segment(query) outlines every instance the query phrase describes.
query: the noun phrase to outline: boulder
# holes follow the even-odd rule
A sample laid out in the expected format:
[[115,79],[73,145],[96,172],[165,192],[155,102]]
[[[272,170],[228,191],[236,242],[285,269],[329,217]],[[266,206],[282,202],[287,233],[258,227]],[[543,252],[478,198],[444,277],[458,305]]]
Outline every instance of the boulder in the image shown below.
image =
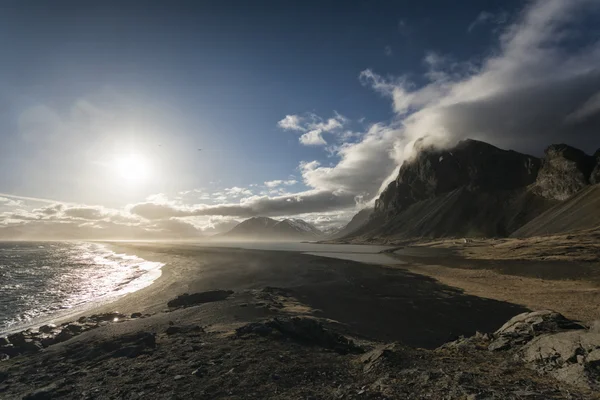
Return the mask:
[[592,390],[600,390],[600,333],[592,332],[586,329],[576,330],[542,335],[533,339],[519,351],[520,358],[542,372],[548,373],[558,379],[565,382]]
[[18,347],[26,343],[24,341],[30,337],[24,332],[18,332],[13,334],[12,334],[7,337],[8,341],[16,347]]
[[75,336],[73,332],[67,329],[62,329],[60,333],[54,337],[54,343],[60,343],[68,340]]
[[168,307],[172,308],[183,307],[187,307],[201,304],[211,302],[219,301],[224,300],[234,292],[230,290],[215,290],[213,291],[202,292],[191,294],[185,293],[172,300],[167,303]]
[[51,333],[55,328],[56,330],[56,325],[54,324],[47,324],[39,327],[39,332],[44,333]]
[[0,346],[5,346],[9,344],[10,343],[8,339],[5,337],[0,337]]
[[519,314],[508,321],[493,334],[494,339],[488,347],[490,351],[507,350],[526,343],[534,338],[545,333],[552,333],[570,330],[575,330],[584,329],[585,327],[579,323],[568,319],[559,313],[549,310],[541,310]]
[[142,313],[138,312],[134,312],[136,313],[132,313],[130,317],[130,318],[134,319],[143,317],[142,316]]

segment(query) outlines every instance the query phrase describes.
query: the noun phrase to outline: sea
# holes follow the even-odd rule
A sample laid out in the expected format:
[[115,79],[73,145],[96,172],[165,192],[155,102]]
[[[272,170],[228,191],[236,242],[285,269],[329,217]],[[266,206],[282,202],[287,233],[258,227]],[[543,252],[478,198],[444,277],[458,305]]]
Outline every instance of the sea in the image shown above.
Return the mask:
[[147,286],[160,276],[162,263],[148,261],[134,255],[116,253],[103,244],[91,242],[0,242],[0,335],[48,319],[70,314],[94,305],[114,299]]

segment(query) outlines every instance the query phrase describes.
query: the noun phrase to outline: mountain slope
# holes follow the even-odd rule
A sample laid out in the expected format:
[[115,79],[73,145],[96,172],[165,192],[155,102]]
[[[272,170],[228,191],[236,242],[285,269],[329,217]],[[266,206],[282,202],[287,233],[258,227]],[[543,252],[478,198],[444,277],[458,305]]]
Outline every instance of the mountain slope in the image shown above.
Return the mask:
[[600,227],[600,183],[589,187],[582,190],[564,202],[560,203],[549,209],[514,232],[511,236],[516,237],[525,237],[554,234],[566,233],[580,230],[597,228]]
[[369,208],[366,208],[356,213],[346,226],[341,229],[330,236],[329,239],[336,239],[340,238],[345,237],[353,233],[363,226],[369,219],[372,213],[373,213],[373,209]]
[[[503,150],[481,141],[466,140],[449,149],[437,149],[419,142],[415,144],[416,155],[402,164],[397,178],[384,190],[376,201],[374,210],[368,221],[355,231],[346,235],[344,239],[404,238],[425,237],[467,237],[471,236],[502,237],[508,236],[552,207],[592,184],[600,167],[599,152],[590,157],[582,151],[563,144],[548,146],[543,159],[509,150]],[[599,218],[600,211],[589,205],[585,209]],[[552,229],[559,230],[559,225],[555,224]],[[569,226],[564,222],[565,229]]]
[[265,217],[253,217],[242,222],[229,231],[219,237],[226,238],[249,240],[313,240],[322,237],[322,232],[311,224],[299,219],[287,219],[280,221]]

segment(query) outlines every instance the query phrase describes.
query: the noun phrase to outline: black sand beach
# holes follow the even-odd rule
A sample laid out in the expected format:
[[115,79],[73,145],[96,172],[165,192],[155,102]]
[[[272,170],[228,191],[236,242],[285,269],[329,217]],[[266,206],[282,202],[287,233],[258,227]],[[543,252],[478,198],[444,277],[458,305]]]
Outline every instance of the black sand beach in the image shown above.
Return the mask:
[[[421,274],[412,273],[403,268],[372,265],[290,252],[201,247],[182,244],[121,243],[112,245],[115,249],[166,264],[161,277],[152,285],[90,312],[85,315],[118,311],[126,316],[137,312],[136,318],[120,318],[118,322],[102,323],[65,341],[31,354],[20,355],[0,363],[0,397],[37,399],[204,398],[279,398],[283,399],[376,398],[521,398],[522,393],[534,393],[529,398],[595,398],[585,389],[571,387],[527,368],[507,355],[489,352],[483,344],[458,351],[443,345],[460,337],[495,331],[513,316],[528,311],[525,306],[471,295]],[[181,308],[169,307],[168,303],[184,293],[210,292],[224,290],[210,301]],[[491,397],[466,397],[487,393]]]

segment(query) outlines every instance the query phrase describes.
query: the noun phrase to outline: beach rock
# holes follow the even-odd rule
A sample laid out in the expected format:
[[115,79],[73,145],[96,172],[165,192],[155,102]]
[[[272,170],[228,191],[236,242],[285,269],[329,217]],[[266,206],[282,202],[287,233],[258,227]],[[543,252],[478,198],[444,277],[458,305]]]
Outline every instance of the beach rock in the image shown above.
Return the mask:
[[0,353],[8,355],[9,357],[13,357],[21,353],[21,352],[20,348],[18,348],[11,344],[9,344],[4,346],[0,346]]
[[492,351],[507,350],[527,343],[537,336],[548,333],[553,333],[570,330],[577,330],[586,328],[582,324],[568,319],[559,313],[549,310],[540,310],[542,311],[529,312],[520,314],[512,318],[494,333],[494,339],[488,348]]
[[24,333],[26,332],[20,332],[9,335],[8,338],[7,336],[8,341],[16,347],[18,347],[26,343],[24,341],[30,337]]
[[194,332],[199,333],[204,332],[204,329],[198,325],[185,325],[181,326],[173,325],[167,328],[165,332],[168,335],[187,333],[191,333]]
[[276,318],[263,323],[251,323],[236,329],[237,336],[241,336],[252,333],[264,336],[278,334],[282,336],[304,344],[313,345],[330,349],[335,351],[340,354],[355,353],[363,353],[363,349],[358,346],[351,340],[341,335],[324,328],[322,324],[314,319],[308,318],[292,317],[294,318]]
[[54,324],[47,324],[39,327],[39,332],[44,333],[51,333],[55,328],[56,330],[56,325]]
[[24,343],[20,346],[19,346],[22,352],[27,353],[32,353],[37,352],[43,348],[43,347],[39,341],[36,341],[32,339],[26,339]]
[[82,332],[84,330],[84,326],[81,325],[77,323],[68,323],[70,324],[66,325],[64,329],[69,331],[74,334],[78,334]]
[[111,312],[109,313],[95,314],[87,318],[90,320],[97,323],[102,322],[114,322],[115,320],[119,320],[127,318],[127,316],[121,313],[117,312]]
[[586,329],[576,330],[542,335],[535,338],[521,349],[518,354],[523,361],[527,362],[541,372],[549,373],[557,379],[581,387],[594,390],[600,390],[600,333],[593,332]]
[[45,348],[57,343],[56,338],[55,336],[49,335],[47,336],[39,337],[41,345]]
[[54,343],[60,343],[68,340],[75,336],[73,332],[67,329],[62,329],[60,333],[54,337]]
[[396,346],[393,344],[389,344],[387,345],[379,346],[361,356],[360,360],[363,364],[363,371],[367,373],[372,372],[387,360],[397,356],[396,351]]
[[0,337],[0,346],[4,346],[9,344],[10,343],[8,339],[5,337]]
[[143,317],[142,316],[142,313],[138,312],[134,312],[136,313],[132,313],[130,317],[130,318],[134,319]]
[[219,301],[224,300],[235,292],[228,290],[215,290],[213,291],[202,292],[191,294],[185,293],[172,300],[167,303],[168,307],[174,308],[179,307],[187,307],[205,303]]
[[[0,362],[5,361],[11,358],[10,357],[10,356],[4,353],[0,353]],[[1,379],[0,381],[1,383]]]

